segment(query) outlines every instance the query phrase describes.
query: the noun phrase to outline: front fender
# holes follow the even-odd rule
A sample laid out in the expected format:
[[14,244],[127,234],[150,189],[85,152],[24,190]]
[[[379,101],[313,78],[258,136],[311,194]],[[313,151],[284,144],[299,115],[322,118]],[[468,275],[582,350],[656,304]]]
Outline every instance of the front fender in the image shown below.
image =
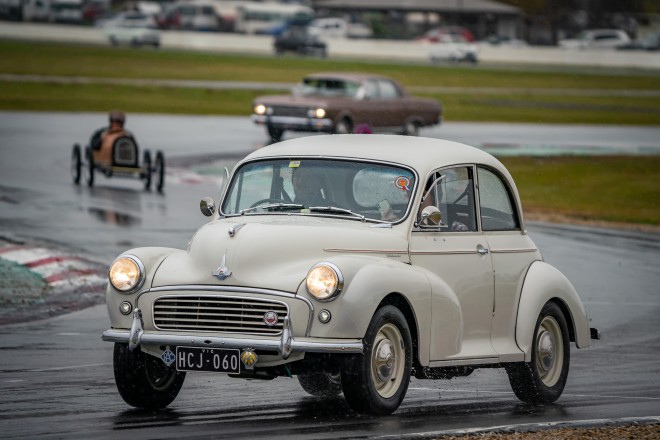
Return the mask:
[[542,308],[549,300],[559,300],[571,316],[567,316],[568,323],[574,330],[576,347],[581,348],[587,347],[591,344],[589,324],[583,305],[575,289],[564,275],[558,270],[546,262],[536,260],[530,267],[525,277],[522,289],[518,310],[516,326],[516,344],[524,351],[526,362],[531,361],[531,350],[535,326]]
[[112,287],[111,283],[108,282],[106,293],[106,304],[108,311],[112,328],[131,328],[132,314],[126,315],[122,315],[119,311],[119,306],[122,301],[129,301],[135,307],[137,307],[135,300],[139,293],[151,287],[156,272],[161,263],[170,255],[177,252],[186,252],[178,249],[161,247],[145,247],[128,250],[120,255],[131,255],[135,256],[141,260],[145,269],[145,282],[140,290],[130,294],[121,293]]
[[[443,311],[457,319],[445,320],[444,333],[452,344],[460,343],[461,326],[460,309],[454,296],[437,284],[438,280],[429,277],[428,271],[400,262],[364,256],[343,256],[327,260],[338,266],[346,279],[344,291],[333,301],[327,302],[315,301],[306,291],[305,282],[301,284],[298,294],[309,298],[314,308],[310,336],[322,338],[363,338],[373,315],[384,298],[392,293],[396,293],[405,299],[413,313],[415,330],[418,336],[420,362],[424,365],[428,365],[431,340],[431,324],[434,305],[432,300],[433,296],[440,298],[435,304],[444,304]],[[318,312],[323,309],[330,310],[333,319],[327,324],[322,324],[317,318]],[[457,351],[456,347],[449,351]]]

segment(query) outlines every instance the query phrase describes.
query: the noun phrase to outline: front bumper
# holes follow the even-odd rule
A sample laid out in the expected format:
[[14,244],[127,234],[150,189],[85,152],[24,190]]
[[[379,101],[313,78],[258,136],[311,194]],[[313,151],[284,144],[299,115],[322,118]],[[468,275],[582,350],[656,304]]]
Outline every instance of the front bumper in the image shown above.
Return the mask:
[[323,119],[303,117],[283,116],[258,115],[252,114],[252,121],[256,124],[287,130],[298,131],[308,131],[331,132],[334,130],[334,122],[330,119]]
[[255,350],[267,350],[276,351],[286,360],[292,352],[337,353],[363,353],[363,342],[359,339],[336,339],[302,338],[294,339],[291,333],[291,326],[287,317],[284,322],[284,328],[280,339],[262,339],[246,337],[224,337],[205,335],[178,335],[160,331],[156,332],[144,332],[142,314],[141,309],[135,309],[131,329],[127,330],[109,329],[103,332],[102,340],[112,342],[128,343],[130,351],[143,344],[182,346],[181,345],[204,348],[236,348],[243,349],[248,347]]

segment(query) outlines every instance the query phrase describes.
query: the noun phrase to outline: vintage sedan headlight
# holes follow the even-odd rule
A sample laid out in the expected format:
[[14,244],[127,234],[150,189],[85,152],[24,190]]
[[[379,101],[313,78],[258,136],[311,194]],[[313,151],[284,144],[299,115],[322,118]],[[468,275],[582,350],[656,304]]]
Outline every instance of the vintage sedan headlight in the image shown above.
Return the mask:
[[338,267],[331,263],[325,262],[321,262],[312,267],[308,273],[306,280],[307,291],[319,301],[328,301],[333,299],[340,293],[343,288],[344,282],[343,276]]
[[265,105],[261,104],[257,104],[254,108],[254,113],[258,115],[262,115],[266,114],[267,108]]
[[130,293],[140,288],[144,282],[145,276],[144,264],[137,257],[130,255],[124,255],[117,258],[110,267],[109,272],[109,280],[113,287],[123,293]]
[[310,109],[308,113],[310,117],[318,118],[320,119],[325,117],[326,115],[326,110],[322,108],[318,108],[314,109]]

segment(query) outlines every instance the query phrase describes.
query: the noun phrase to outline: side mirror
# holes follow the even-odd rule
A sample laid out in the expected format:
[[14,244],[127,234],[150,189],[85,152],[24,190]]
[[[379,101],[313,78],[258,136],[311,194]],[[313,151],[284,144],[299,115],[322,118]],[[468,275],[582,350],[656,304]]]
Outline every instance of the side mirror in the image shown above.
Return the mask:
[[442,215],[438,207],[432,206],[426,206],[422,211],[421,216],[421,220],[420,225],[425,226],[436,226],[441,225]]
[[210,197],[204,197],[200,202],[200,209],[203,215],[208,217],[212,216],[215,212],[215,204],[212,198]]

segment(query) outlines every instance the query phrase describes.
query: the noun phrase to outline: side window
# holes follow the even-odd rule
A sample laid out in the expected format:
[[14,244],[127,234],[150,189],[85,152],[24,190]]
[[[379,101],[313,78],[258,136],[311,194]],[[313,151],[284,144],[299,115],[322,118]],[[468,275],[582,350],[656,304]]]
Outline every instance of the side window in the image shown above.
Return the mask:
[[519,229],[519,224],[512,196],[509,190],[500,177],[491,171],[483,168],[478,168],[479,189],[480,199],[480,211],[482,227],[483,231],[511,230],[515,230]]
[[383,99],[394,99],[399,97],[399,92],[395,85],[389,81],[380,80],[379,82],[381,97]]
[[426,183],[424,191],[428,196],[422,200],[419,213],[426,207],[433,205],[439,208],[442,216],[440,230],[444,232],[470,232],[477,231],[473,178],[473,167],[456,167],[435,172]]
[[378,99],[380,96],[378,89],[378,85],[376,81],[368,80],[370,81],[366,81],[364,85],[365,89],[365,97],[369,99]]

